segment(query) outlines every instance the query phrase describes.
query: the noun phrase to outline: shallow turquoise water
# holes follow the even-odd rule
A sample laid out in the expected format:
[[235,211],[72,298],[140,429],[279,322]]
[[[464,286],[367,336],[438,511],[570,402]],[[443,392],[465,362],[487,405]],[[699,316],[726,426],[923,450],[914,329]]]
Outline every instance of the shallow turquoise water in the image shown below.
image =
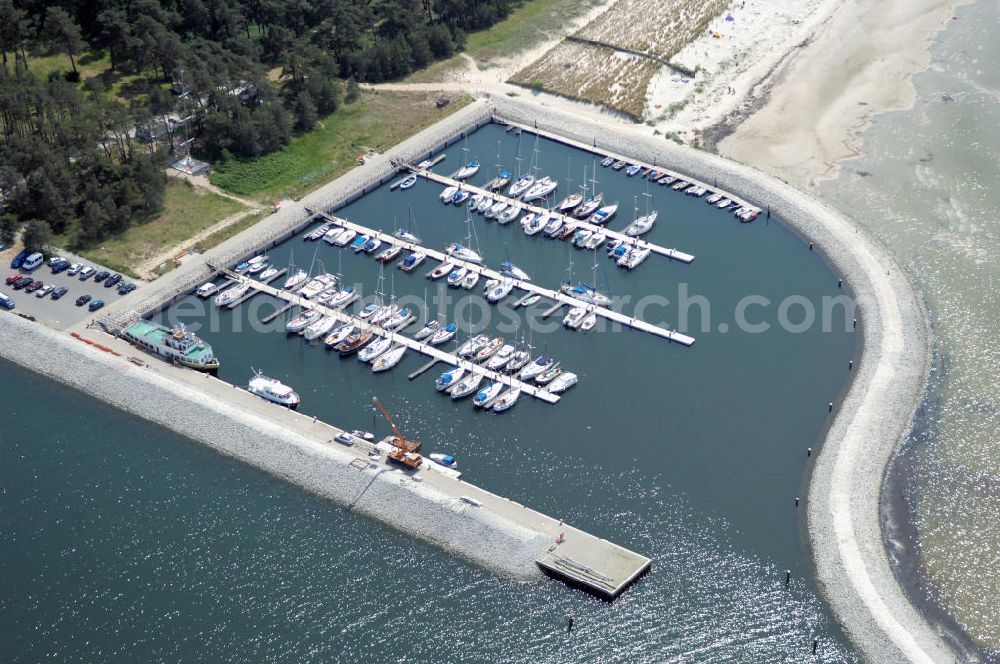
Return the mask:
[[[743,225],[700,201],[658,188],[653,192],[661,217],[649,239],[696,254],[690,267],[653,256],[633,274],[599,266],[597,283],[633,300],[655,292],[676,302],[678,283],[711,302],[710,327],[686,326],[698,342],[689,350],[634,331],[531,333],[531,340],[581,376],[580,383],[555,407],[524,400],[503,417],[474,412],[470,402],[454,403],[433,391],[433,371],[410,383],[405,375],[423,362],[410,356],[391,373],[374,377],[366,366],[285,335],[280,319],[264,334],[251,326],[274,307],[261,296],[236,310],[200,315],[185,301],[166,313],[201,325],[224,362],[220,378],[243,384],[252,365],[293,384],[303,397],[302,411],[350,428],[372,428],[371,397],[377,395],[426,449],[457,453],[467,479],[654,558],[653,573],[611,606],[551,582],[511,583],[207,450],[3,364],[0,383],[25,391],[3,439],[4,547],[0,620],[15,627],[0,636],[2,649],[28,661],[45,651],[65,660],[130,659],[413,661],[802,661],[817,635],[823,662],[852,659],[816,595],[794,498],[803,492],[807,447],[816,445],[855,351],[855,338],[840,316],[831,332],[748,334],[735,328],[734,307],[747,294],[763,295],[775,304],[754,310],[751,318],[777,323],[777,302],[794,293],[812,302],[842,293],[822,260],[775,220]],[[465,235],[464,212],[437,202],[438,187],[422,183],[408,192],[376,192],[338,213],[366,225],[394,229],[412,206],[427,244],[435,248]],[[565,276],[571,249],[476,217],[478,244],[492,266],[509,256],[542,284],[553,287]],[[373,260],[329,247],[295,240],[268,253],[280,263],[321,261],[372,292],[379,276]],[[592,161],[562,146],[542,141],[540,166],[560,179]],[[509,163],[516,138],[490,126],[470,136],[467,149],[488,164],[499,140]],[[389,269],[383,286],[400,298],[436,288],[421,276],[431,265],[408,276]],[[608,199],[630,200],[643,189],[640,181],[603,169],[597,174]],[[646,318],[680,328],[678,309],[671,305],[647,308]],[[54,399],[63,404],[64,417],[32,436]],[[589,270],[591,256],[574,251],[574,271]],[[569,609],[578,617],[572,638],[562,632]],[[519,316],[492,311],[492,329]],[[458,144],[446,163],[453,169],[463,158]],[[794,583],[784,588],[784,569],[793,570]],[[624,211],[612,227],[623,227],[632,212]]]

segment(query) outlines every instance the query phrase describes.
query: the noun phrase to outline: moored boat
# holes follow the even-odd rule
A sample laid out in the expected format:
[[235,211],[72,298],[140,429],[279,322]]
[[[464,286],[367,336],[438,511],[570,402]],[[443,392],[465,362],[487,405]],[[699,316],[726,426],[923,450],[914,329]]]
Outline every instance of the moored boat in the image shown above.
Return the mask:
[[480,163],[474,160],[470,162],[463,167],[454,175],[454,179],[461,180],[465,180],[477,174],[480,169]]
[[504,261],[501,265],[501,275],[524,281],[531,281],[531,277],[522,269],[510,261]]
[[440,322],[436,320],[430,320],[423,327],[414,334],[414,339],[421,340],[432,335],[441,328]]
[[575,285],[568,281],[563,281],[560,287],[561,291],[565,294],[587,303],[599,306],[604,306],[610,304],[611,300],[609,297],[599,292],[593,285],[582,282]]
[[500,394],[504,388],[504,384],[500,382],[495,382],[480,390],[475,396],[473,402],[475,407],[485,408],[489,408],[493,402]]
[[208,282],[198,287],[196,291],[196,296],[203,298],[207,298],[211,296],[216,293],[219,289],[219,285],[213,282]]
[[436,267],[428,274],[428,278],[432,280],[438,279],[448,274],[456,267],[454,263],[448,262],[447,261],[440,264]]
[[392,261],[402,252],[402,248],[398,246],[390,246],[381,252],[376,258],[377,262],[388,263]]
[[414,173],[401,180],[399,184],[399,189],[404,190],[410,188],[415,185],[417,181],[417,177]]
[[600,207],[603,202],[603,193],[601,192],[587,199],[571,211],[571,215],[579,219],[583,219],[588,217],[596,211]]
[[631,237],[638,237],[650,231],[655,223],[659,211],[653,211],[636,219],[623,230],[624,234]]
[[571,372],[563,372],[551,381],[546,388],[550,393],[557,394],[562,393],[571,387],[577,384],[578,378],[576,374]]
[[535,382],[540,385],[548,384],[561,374],[563,372],[559,363],[555,363],[555,364],[542,373],[535,377]]
[[308,279],[307,271],[299,269],[287,277],[283,285],[283,289],[290,290],[295,289]]
[[618,209],[618,202],[611,205],[602,207],[591,215],[590,220],[591,223],[599,225],[603,225],[609,222],[615,215]]
[[510,294],[514,286],[514,281],[510,279],[504,279],[499,283],[492,287],[486,294],[487,300],[491,303],[496,303],[502,300]]
[[450,204],[455,194],[459,191],[459,187],[455,185],[446,187],[439,196],[442,203],[446,204]]
[[558,181],[546,176],[536,181],[524,194],[522,199],[525,203],[544,198],[553,192],[558,186]]
[[216,306],[224,306],[233,303],[245,295],[250,289],[250,283],[238,283],[228,288],[215,296],[213,301]]
[[406,346],[400,345],[385,352],[375,360],[372,367],[372,371],[376,373],[386,371],[393,368],[401,361],[407,350]]
[[504,339],[501,337],[495,337],[477,351],[474,357],[475,361],[480,363],[485,361],[497,353],[504,344]]
[[506,411],[513,407],[517,402],[521,394],[520,388],[516,387],[512,387],[495,399],[492,405],[493,411],[499,413]]
[[450,272],[446,280],[447,284],[452,287],[459,287],[462,281],[468,272],[468,268],[461,266]]
[[346,246],[350,243],[355,239],[357,235],[357,231],[351,229],[347,229],[337,238],[338,239],[334,242],[335,246],[342,247]]
[[461,281],[461,286],[463,289],[470,290],[475,287],[478,283],[480,279],[480,275],[478,272],[470,270]]
[[523,381],[527,381],[532,379],[550,369],[554,365],[554,360],[548,356],[542,356],[529,363],[519,372],[519,378]]
[[303,335],[306,340],[311,341],[321,337],[327,337],[339,321],[334,316],[320,318],[311,324],[304,330]]
[[583,319],[587,314],[587,310],[583,307],[573,307],[566,315],[563,319],[563,324],[567,327],[574,329],[580,327]]
[[370,331],[359,331],[353,333],[340,343],[333,347],[343,356],[347,356],[357,351],[374,337],[374,333]]
[[212,346],[187,330],[183,324],[171,328],[142,318],[122,328],[120,336],[137,347],[166,359],[176,364],[201,371],[214,372],[218,370],[220,364],[213,351]]
[[296,409],[300,403],[299,395],[290,387],[275,379],[266,376],[258,370],[248,383],[248,392],[271,402],[284,406],[290,409]]
[[391,348],[393,340],[389,337],[381,337],[372,341],[359,350],[358,355],[359,361],[366,362],[371,362]]
[[465,374],[465,369],[461,367],[453,367],[453,368],[443,373],[436,379],[435,384],[437,391],[443,391],[452,388],[460,381]]
[[471,357],[490,341],[488,336],[480,334],[468,340],[458,348],[457,354],[464,357]]
[[509,344],[505,344],[491,357],[487,361],[485,366],[489,369],[496,371],[503,369],[511,360],[515,351],[515,347]]
[[426,254],[423,252],[417,251],[398,262],[398,268],[405,272],[410,272],[422,263],[426,258]]
[[483,375],[473,372],[454,384],[450,391],[450,395],[453,400],[457,400],[468,396],[477,391],[483,379]]
[[451,243],[446,249],[446,253],[451,257],[462,260],[479,264],[482,263],[482,258],[478,253],[469,248],[457,243]]
[[429,341],[430,345],[435,346],[443,344],[454,338],[457,333],[457,324],[453,322],[433,333]]
[[299,315],[293,318],[286,323],[286,331],[290,333],[301,333],[309,326],[320,319],[322,315],[321,312],[311,309],[307,309],[302,311]]
[[522,176],[511,185],[508,194],[511,198],[516,198],[525,192],[535,183],[535,179],[533,175],[527,174]]

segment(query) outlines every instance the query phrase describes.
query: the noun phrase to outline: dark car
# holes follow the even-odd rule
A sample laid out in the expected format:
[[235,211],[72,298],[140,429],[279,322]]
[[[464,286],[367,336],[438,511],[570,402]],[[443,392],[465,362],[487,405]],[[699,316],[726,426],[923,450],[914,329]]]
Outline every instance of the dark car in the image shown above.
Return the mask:
[[13,284],[13,288],[16,290],[20,290],[33,283],[34,280],[30,277],[22,277]]
[[68,288],[64,287],[61,287],[54,290],[51,295],[51,300],[57,300],[61,298],[68,292]]
[[70,265],[69,261],[61,260],[50,266],[51,270],[53,274],[58,274],[69,269]]
[[110,272],[103,270],[97,273],[94,277],[94,281],[97,283],[102,283],[110,276]]
[[125,295],[135,290],[136,288],[136,284],[131,282],[126,282],[119,285],[118,290],[119,295]]
[[94,300],[90,302],[89,307],[88,306],[90,312],[96,311],[104,306],[104,301],[97,299],[99,300]]
[[6,285],[11,285],[21,279],[25,276],[19,273],[14,273],[6,278]]
[[11,269],[16,269],[20,268],[24,261],[32,253],[26,250],[22,251],[15,256],[10,265]]
[[91,296],[89,294],[85,294],[76,299],[76,306],[82,306],[86,304],[91,300]]
[[41,289],[45,284],[41,281],[34,281],[24,288],[25,293],[31,293]]
[[108,277],[104,283],[105,287],[109,288],[113,287],[118,284],[122,280],[122,276],[116,273]]

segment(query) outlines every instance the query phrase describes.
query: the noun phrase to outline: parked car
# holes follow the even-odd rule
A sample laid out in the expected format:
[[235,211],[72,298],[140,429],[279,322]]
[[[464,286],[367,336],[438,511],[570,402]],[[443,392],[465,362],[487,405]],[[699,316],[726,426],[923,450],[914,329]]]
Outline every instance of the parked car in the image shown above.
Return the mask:
[[95,273],[95,269],[90,266],[83,268],[79,275],[79,279],[82,281],[86,280]]
[[116,273],[108,277],[104,283],[105,287],[109,288],[113,287],[122,281],[122,275]]
[[11,285],[25,276],[20,273],[14,273],[6,278],[6,284]]
[[50,284],[49,285],[45,285],[36,292],[36,298],[43,298],[53,291],[55,287]]
[[45,284],[41,281],[34,281],[24,288],[26,293],[31,293],[41,289]]
[[32,271],[41,265],[45,257],[40,253],[36,252],[28,256],[21,265],[21,269],[27,272]]
[[91,300],[91,296],[88,294],[84,294],[77,298],[76,302],[76,306],[82,306],[86,304]]
[[62,260],[53,265],[50,265],[52,273],[57,274],[67,270],[70,266],[70,262]]
[[30,277],[22,277],[12,285],[15,290],[20,290],[31,284],[34,280]]
[[335,437],[335,441],[342,444],[349,446],[353,446],[355,444],[355,440],[354,436],[346,432],[342,432]]
[[50,267],[51,267],[60,262],[66,261],[65,260],[65,259],[59,256],[54,256],[49,259],[48,263]]
[[75,276],[80,273],[84,266],[80,263],[73,263],[69,268],[67,274],[71,276]]
[[90,302],[88,307],[89,311],[93,312],[98,310],[104,306],[104,301],[97,299]]
[[0,293],[0,308],[10,310],[14,309],[15,305],[14,300],[5,294]]
[[22,251],[15,256],[10,265],[11,269],[17,269],[21,268],[24,262],[31,254],[27,250]]
[[54,290],[51,295],[51,300],[57,300],[61,298],[68,292],[68,288],[64,287],[59,287]]
[[94,276],[94,281],[97,283],[101,283],[110,276],[110,272],[103,270],[99,272]]
[[119,285],[118,289],[119,295],[125,295],[133,291],[137,288],[136,284],[131,282],[126,282]]

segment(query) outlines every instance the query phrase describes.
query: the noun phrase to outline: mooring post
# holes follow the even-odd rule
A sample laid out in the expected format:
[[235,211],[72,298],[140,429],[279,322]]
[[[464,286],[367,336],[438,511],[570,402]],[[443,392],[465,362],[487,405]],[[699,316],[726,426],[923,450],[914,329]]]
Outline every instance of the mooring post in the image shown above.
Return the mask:
[[810,447],[808,448],[807,449],[807,457],[811,457],[812,448]]
[[818,638],[814,638],[812,645],[812,654],[816,654],[817,653],[818,643]]
[[797,497],[795,499],[795,506],[798,507],[799,505],[800,499],[801,498]]
[[786,570],[786,576],[785,585],[787,588],[790,584],[790,580],[791,574],[790,570]]
[[829,402],[828,407],[828,412],[832,412],[833,404],[832,402]]

